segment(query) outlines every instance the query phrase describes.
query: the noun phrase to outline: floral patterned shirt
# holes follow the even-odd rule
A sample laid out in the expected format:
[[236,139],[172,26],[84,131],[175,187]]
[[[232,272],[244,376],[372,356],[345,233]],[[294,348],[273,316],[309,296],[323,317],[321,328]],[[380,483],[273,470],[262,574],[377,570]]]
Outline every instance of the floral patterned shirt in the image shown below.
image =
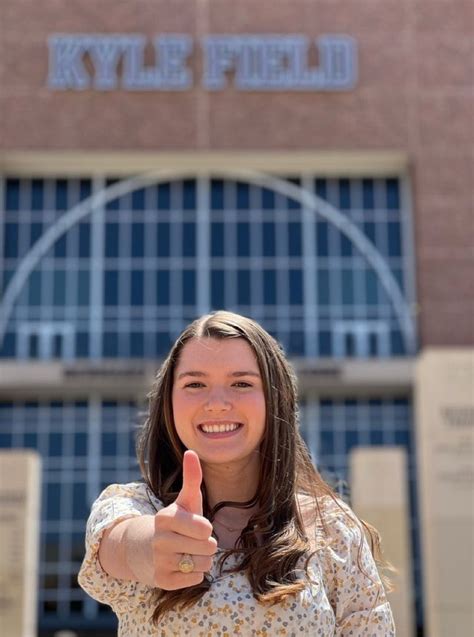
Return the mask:
[[[138,582],[121,580],[112,577],[103,570],[98,558],[99,545],[104,531],[115,522],[129,517],[155,513],[163,506],[143,483],[132,483],[124,485],[115,484],[106,488],[93,505],[86,532],[86,553],[79,575],[79,584],[93,598],[112,607],[119,620],[119,637],[171,636],[182,637],[280,636],[360,637],[365,636],[389,637],[395,635],[392,613],[368,545],[364,538],[360,556],[359,549],[361,534],[359,527],[348,518],[330,497],[320,498],[319,505],[331,536],[329,541],[312,556],[309,569],[310,580],[304,590],[296,596],[274,605],[262,605],[253,597],[250,584],[244,572],[230,573],[220,572],[217,558],[210,573],[213,578],[210,588],[194,606],[183,611],[167,611],[156,627],[150,619],[154,610],[153,589]],[[239,557],[233,554],[225,564],[229,566]],[[361,562],[368,577],[361,570],[358,564],[358,557]]]

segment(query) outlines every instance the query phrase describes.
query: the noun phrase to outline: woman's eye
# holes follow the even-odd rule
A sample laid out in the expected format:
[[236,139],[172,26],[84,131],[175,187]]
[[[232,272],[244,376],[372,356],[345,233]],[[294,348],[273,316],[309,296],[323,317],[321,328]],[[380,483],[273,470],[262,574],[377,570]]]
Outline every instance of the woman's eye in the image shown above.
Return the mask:
[[185,388],[199,388],[204,386],[203,383],[197,382],[193,382],[185,385]]
[[252,387],[252,385],[251,384],[244,381],[240,381],[236,383],[234,383],[234,386],[243,387],[247,388],[248,387]]

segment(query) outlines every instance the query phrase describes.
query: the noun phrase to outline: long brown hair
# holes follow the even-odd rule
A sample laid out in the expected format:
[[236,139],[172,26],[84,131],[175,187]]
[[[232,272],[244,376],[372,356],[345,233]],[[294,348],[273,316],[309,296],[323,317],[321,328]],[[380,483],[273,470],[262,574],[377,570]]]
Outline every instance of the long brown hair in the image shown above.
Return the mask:
[[[241,533],[235,549],[226,550],[221,560],[221,569],[227,557],[235,553],[242,555],[242,559],[230,570],[245,571],[257,600],[262,603],[275,603],[302,590],[307,583],[296,575],[298,561],[303,557],[307,564],[314,550],[307,535],[298,498],[304,494],[312,498],[318,515],[318,498],[325,495],[337,500],[332,490],[324,481],[313,465],[308,451],[299,431],[296,376],[277,341],[253,320],[231,312],[219,311],[204,316],[191,323],[178,338],[158,372],[149,396],[149,413],[137,439],[137,452],[142,473],[147,485],[164,506],[169,506],[176,498],[182,485],[182,460],[186,449],[178,436],[174,425],[172,405],[172,393],[174,374],[182,348],[190,339],[208,337],[219,339],[242,338],[248,342],[256,357],[262,379],[266,406],[265,432],[260,447],[260,469],[258,486],[254,497],[246,503],[220,502],[211,511],[207,501],[205,485],[203,484],[203,513],[211,522],[218,510],[226,506],[249,508],[256,504],[258,509]],[[173,591],[157,589],[153,621],[157,622],[162,614],[174,608],[184,608],[197,602],[211,586],[211,580],[207,576],[200,585]],[[360,522],[366,530],[375,558],[381,558],[379,535],[370,525]],[[324,520],[319,516],[323,528]]]

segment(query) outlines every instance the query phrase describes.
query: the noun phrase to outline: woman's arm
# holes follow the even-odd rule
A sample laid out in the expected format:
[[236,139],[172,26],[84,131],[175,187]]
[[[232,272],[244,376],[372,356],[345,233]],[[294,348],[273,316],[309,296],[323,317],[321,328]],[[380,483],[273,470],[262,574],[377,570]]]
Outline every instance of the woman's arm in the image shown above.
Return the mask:
[[120,521],[106,530],[101,541],[99,551],[99,561],[105,572],[117,579],[137,581],[148,586],[154,586],[153,540],[155,527],[154,515],[143,515],[138,517],[134,517]]

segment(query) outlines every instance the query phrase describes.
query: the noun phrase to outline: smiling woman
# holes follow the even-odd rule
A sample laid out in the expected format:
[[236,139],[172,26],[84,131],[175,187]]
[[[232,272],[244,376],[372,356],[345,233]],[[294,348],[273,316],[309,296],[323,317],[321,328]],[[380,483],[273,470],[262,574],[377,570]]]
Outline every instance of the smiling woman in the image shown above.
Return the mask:
[[144,479],[143,484],[111,485],[95,501],[87,527],[87,552],[79,576],[80,585],[95,598],[112,606],[119,618],[119,636],[155,635],[207,635],[254,634],[395,635],[392,616],[374,558],[380,558],[379,536],[373,528],[359,521],[352,511],[338,499],[313,466],[298,427],[296,377],[279,344],[258,323],[239,315],[221,311],[202,317],[183,330],[160,369],[149,397],[150,409],[138,442],[138,454]]

